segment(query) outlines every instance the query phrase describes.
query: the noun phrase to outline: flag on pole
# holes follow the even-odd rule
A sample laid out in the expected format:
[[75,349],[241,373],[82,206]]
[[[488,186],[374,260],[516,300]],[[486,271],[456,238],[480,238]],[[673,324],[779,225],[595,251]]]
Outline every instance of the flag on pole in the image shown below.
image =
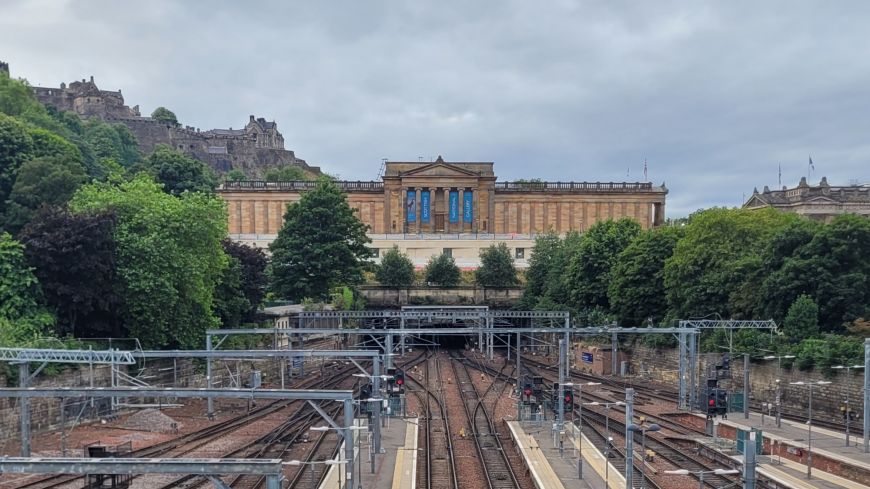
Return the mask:
[[781,179],[782,175],[781,168],[781,163],[779,163],[778,166],[778,181],[780,186],[782,185],[782,181]]
[[815,170],[813,161],[810,154],[809,159],[809,166],[813,171]]
[[644,181],[647,181],[648,179],[648,174],[647,161],[645,157],[644,162],[643,171],[644,177]]

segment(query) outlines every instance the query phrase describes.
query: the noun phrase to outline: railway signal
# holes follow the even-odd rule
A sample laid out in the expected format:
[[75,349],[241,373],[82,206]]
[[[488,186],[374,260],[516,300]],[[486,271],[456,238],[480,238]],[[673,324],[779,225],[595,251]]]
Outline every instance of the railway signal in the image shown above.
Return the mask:
[[572,406],[573,404],[573,389],[569,387],[564,389],[563,396],[564,402],[566,407]]
[[523,389],[522,393],[523,397],[522,399],[525,404],[531,404],[531,398],[533,394],[533,392],[532,385],[528,384],[526,384]]
[[[727,390],[721,388],[716,390],[716,400],[717,414],[727,418],[728,396]],[[744,400],[745,403],[749,400]]]
[[404,372],[400,369],[396,369],[395,372],[395,385],[399,388],[400,392],[404,390],[405,380]]

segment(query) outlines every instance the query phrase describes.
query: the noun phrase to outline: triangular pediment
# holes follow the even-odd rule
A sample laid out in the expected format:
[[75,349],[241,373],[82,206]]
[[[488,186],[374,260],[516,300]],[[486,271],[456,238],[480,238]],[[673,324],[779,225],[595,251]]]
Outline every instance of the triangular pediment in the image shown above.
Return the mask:
[[743,206],[745,208],[752,208],[759,207],[768,206],[769,204],[757,195],[753,195]]
[[838,201],[826,196],[817,196],[806,200],[804,203],[809,204],[821,204],[838,203]]
[[476,177],[480,174],[442,161],[436,161],[436,162],[424,165],[402,173],[399,175],[403,177],[412,176],[472,176]]

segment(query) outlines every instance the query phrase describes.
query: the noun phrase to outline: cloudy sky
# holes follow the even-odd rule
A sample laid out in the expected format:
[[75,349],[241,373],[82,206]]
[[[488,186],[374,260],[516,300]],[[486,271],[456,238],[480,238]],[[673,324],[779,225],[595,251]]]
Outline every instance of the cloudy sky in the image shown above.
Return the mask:
[[648,160],[649,180],[669,186],[668,215],[675,217],[712,205],[735,206],[756,187],[778,185],[778,164],[782,166],[782,184],[794,185],[808,170],[808,154],[816,164],[811,182],[826,174],[833,185],[870,181],[870,1],[582,2],[564,1],[364,1],[296,2],[178,1],[118,2],[114,1],[4,0],[0,20],[0,59],[10,63],[13,75],[45,87],[93,75],[101,89],[121,89],[130,105],[139,104],[145,115],[161,104],[175,111],[182,123],[202,128],[242,127],[250,113],[277,121],[287,146],[309,162],[348,179],[375,179],[383,157],[393,160],[433,159],[494,161],[499,179],[538,178],[551,180],[604,181],[643,180],[643,160]]

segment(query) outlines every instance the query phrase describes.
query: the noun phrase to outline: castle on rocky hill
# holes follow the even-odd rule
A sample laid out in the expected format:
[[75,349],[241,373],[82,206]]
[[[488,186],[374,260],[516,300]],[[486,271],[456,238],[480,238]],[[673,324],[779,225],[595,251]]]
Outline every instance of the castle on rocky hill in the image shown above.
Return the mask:
[[[42,87],[32,87],[36,97],[41,103],[54,106],[59,110],[73,112],[83,117],[98,117],[108,122],[122,123],[128,127],[137,139],[140,149],[147,155],[159,144],[164,144],[206,163],[217,172],[227,172],[233,169],[239,169],[245,172],[249,178],[258,178],[269,168],[294,165],[315,174],[321,173],[319,167],[311,167],[303,160],[296,157],[294,152],[284,148],[284,140],[275,123],[251,115],[247,124],[241,129],[213,129],[205,131],[192,127],[142,116],[138,105],[132,107],[126,106],[121,90],[115,91],[100,90],[91,75],[89,80],[74,81],[68,85],[62,82],[58,88]],[[8,64],[0,62],[0,70],[8,72]]]

